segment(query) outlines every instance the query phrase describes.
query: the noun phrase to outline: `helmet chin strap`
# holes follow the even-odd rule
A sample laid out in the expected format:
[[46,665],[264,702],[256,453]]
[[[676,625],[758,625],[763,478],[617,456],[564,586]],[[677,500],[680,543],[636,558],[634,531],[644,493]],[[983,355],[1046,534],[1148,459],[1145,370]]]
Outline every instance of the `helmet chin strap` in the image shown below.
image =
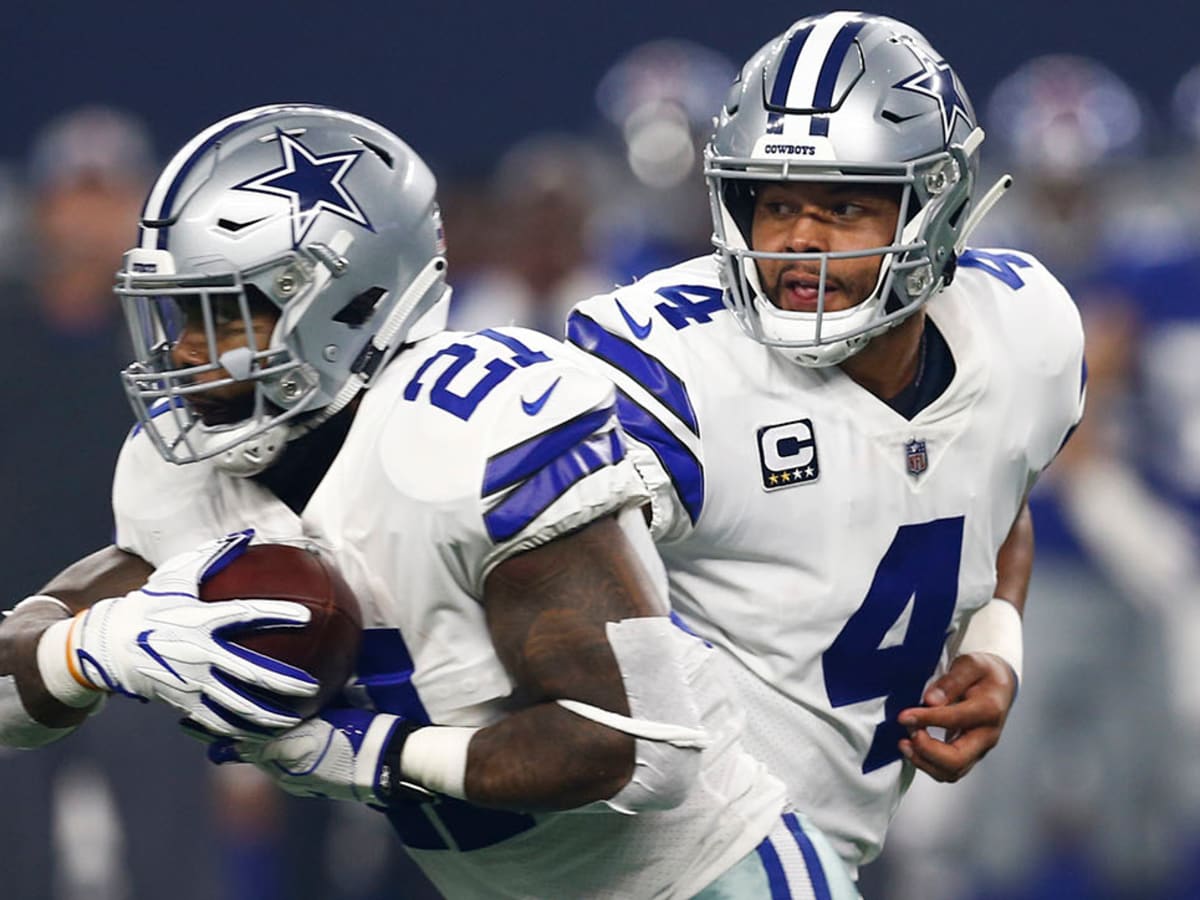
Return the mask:
[[[954,244],[954,251],[956,256],[963,252],[971,234],[985,216],[1012,186],[1014,177],[1006,173],[999,178],[975,205],[964,223]],[[962,143],[962,150],[968,158],[976,152],[985,138],[985,131],[977,125]]]
[[954,246],[955,254],[960,255],[964,250],[970,235],[984,217],[1012,186],[1014,178],[1009,174],[1005,174],[998,179],[980,200],[970,214],[964,225]]

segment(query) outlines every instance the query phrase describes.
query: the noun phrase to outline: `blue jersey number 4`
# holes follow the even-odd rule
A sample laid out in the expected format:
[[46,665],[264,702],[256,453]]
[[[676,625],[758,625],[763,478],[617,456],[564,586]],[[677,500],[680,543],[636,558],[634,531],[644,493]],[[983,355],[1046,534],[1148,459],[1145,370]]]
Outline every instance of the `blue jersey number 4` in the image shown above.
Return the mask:
[[[919,705],[923,689],[938,664],[956,601],[963,534],[963,516],[900,527],[878,566],[865,599],[822,656],[827,697],[835,708],[881,697],[885,697],[884,719],[877,727],[861,769],[865,774],[901,758],[897,744],[907,733],[895,720],[902,709]],[[888,635],[911,606],[911,616],[903,636]]]

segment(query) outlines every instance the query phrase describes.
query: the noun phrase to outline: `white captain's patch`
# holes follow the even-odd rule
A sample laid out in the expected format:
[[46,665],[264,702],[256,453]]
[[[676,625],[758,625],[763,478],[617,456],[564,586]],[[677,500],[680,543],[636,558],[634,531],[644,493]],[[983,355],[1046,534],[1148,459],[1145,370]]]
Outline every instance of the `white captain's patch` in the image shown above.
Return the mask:
[[757,435],[763,488],[769,491],[814,482],[820,473],[814,429],[811,419],[799,419],[791,422],[767,426],[759,429]]

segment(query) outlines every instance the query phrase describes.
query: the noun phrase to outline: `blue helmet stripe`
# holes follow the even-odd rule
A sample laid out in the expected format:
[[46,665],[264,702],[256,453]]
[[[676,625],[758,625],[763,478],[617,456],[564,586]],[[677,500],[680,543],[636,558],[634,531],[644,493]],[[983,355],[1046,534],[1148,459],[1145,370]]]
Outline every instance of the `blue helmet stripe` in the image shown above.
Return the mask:
[[[866,23],[862,20],[847,22],[842,27],[830,46],[821,67],[813,99],[813,108],[817,110],[828,110],[831,106],[838,75],[847,54],[856,36]],[[814,136],[828,136],[829,120],[824,116],[814,116],[811,121],[810,134]]]
[[[785,108],[789,88],[800,53],[814,26],[810,25],[794,33],[781,58],[769,100],[768,107]],[[768,113],[767,132],[774,134],[781,133],[783,125],[783,116],[772,108]]]
[[[182,184],[184,179],[198,160],[202,158],[213,145],[220,142],[229,132],[241,126],[242,122],[238,121],[230,124],[201,144],[188,158],[176,174],[165,195],[157,213],[154,217],[157,221],[170,218],[170,211]],[[168,232],[166,228],[157,228],[157,249],[167,250]],[[149,213],[148,209],[144,212]]]
[[655,455],[670,479],[693,524],[697,521],[702,510],[705,497],[705,485],[702,465],[695,455],[668,429],[657,419],[623,392],[618,392],[617,409],[622,424],[627,434],[648,447]]
[[814,26],[810,25],[793,34],[781,58],[769,100],[769,104],[774,107],[785,107],[792,79],[799,56]]
[[[276,113],[285,107],[279,105],[259,107],[252,115],[237,115],[227,120],[225,125],[195,147],[175,173],[169,186],[155,210],[150,209],[150,197],[143,210],[143,219],[148,218],[163,220],[170,218],[172,207],[186,177],[197,163],[209,150],[231,132],[260,118]],[[158,228],[156,242],[158,249],[166,250],[168,237],[166,228]],[[157,192],[152,190],[151,197]]]
[[618,431],[596,434],[552,460],[534,475],[503,497],[501,501],[484,515],[484,522],[492,541],[505,541],[518,534],[573,486],[595,472],[624,458],[625,448]]
[[561,455],[565,454],[603,429],[615,415],[613,407],[609,406],[586,413],[527,440],[489,459],[485,468],[482,489],[482,496],[489,496],[525,480]]
[[699,426],[686,385],[659,360],[633,344],[609,332],[592,319],[579,313],[573,313],[568,320],[567,337],[569,342],[627,375],[651,393],[693,433],[699,436]]

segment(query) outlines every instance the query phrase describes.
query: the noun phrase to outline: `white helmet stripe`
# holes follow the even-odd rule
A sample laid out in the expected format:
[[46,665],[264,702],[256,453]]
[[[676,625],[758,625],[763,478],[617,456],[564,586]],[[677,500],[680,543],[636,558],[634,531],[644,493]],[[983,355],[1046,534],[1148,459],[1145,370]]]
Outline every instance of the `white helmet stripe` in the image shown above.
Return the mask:
[[[252,109],[227,118],[215,124],[194,137],[169,162],[151,189],[142,212],[142,220],[159,221],[169,218],[180,186],[191,169],[210,147],[232,130],[247,122],[273,113],[285,108],[286,104],[273,104]],[[149,228],[142,226],[139,246],[146,249],[166,249],[167,230],[159,228]]]
[[[860,14],[856,12],[838,12],[824,17],[816,24],[804,45],[795,65],[788,90],[786,104],[789,109],[803,109],[820,108],[828,105],[828,97],[822,105],[818,100],[820,77],[826,65],[826,60],[846,25],[853,22],[861,26]],[[837,63],[839,67],[848,45],[841,49]]]

